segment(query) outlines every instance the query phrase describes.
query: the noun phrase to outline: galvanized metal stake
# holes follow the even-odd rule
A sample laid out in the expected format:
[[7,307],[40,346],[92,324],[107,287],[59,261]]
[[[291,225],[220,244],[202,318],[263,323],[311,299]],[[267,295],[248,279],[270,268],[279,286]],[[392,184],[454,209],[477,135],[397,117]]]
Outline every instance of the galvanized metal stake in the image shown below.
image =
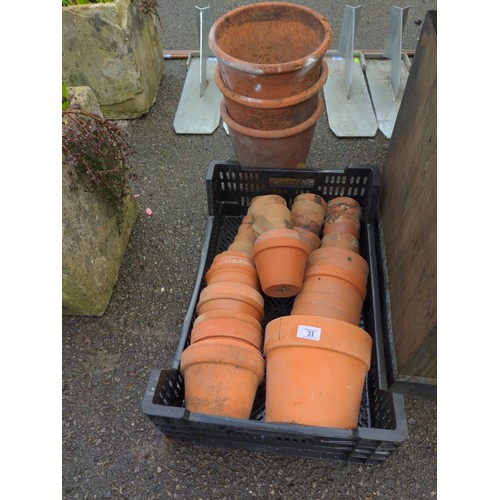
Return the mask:
[[214,77],[217,64],[216,58],[212,57],[208,42],[208,35],[213,23],[211,7],[200,7],[196,6],[195,9],[199,39],[199,53],[190,53],[188,60],[188,71],[173,123],[176,134],[212,134],[220,123],[220,103],[222,95],[215,84]]
[[393,100],[397,100],[401,85],[401,66],[402,44],[402,36],[405,26],[409,7],[400,8],[396,6],[392,6],[390,24],[384,50],[384,57],[391,59],[392,66],[391,71],[391,86],[393,94]]
[[354,46],[354,42],[361,13],[361,6],[354,7],[346,5],[344,9],[344,13],[339,42],[339,47],[338,52],[339,56],[343,57],[345,62],[344,69],[344,91],[347,99],[349,99],[351,90],[352,80],[352,70]]
[[208,42],[208,35],[213,22],[211,8],[210,6],[204,7],[200,7],[196,6],[197,14],[197,26],[199,38],[200,54],[200,97],[204,97],[208,85],[207,76],[207,64],[208,56],[211,54]]

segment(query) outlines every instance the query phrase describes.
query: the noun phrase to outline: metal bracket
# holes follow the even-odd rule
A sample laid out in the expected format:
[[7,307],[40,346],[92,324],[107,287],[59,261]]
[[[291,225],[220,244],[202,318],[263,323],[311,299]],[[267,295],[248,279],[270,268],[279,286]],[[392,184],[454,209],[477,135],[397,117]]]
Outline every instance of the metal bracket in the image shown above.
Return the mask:
[[370,58],[367,53],[367,62],[366,75],[379,128],[384,135],[390,140],[397,116],[408,77],[410,64],[407,55],[402,53],[402,35],[405,25],[409,7],[401,8],[393,6],[391,12],[391,18],[383,56],[388,59]]
[[195,7],[200,48],[199,53],[193,51],[188,55],[188,71],[173,123],[176,134],[212,134],[220,122],[220,102],[222,95],[215,84],[214,77],[217,61],[211,54],[208,42],[208,35],[213,22],[212,18],[211,7]]
[[339,137],[375,137],[378,127],[364,76],[364,59],[363,54],[354,51],[354,42],[361,12],[361,6],[354,7],[345,5],[344,13],[339,42],[339,50],[331,57],[325,57],[328,65],[329,75],[323,91],[330,129]]
[[406,23],[409,7],[402,8],[394,6],[392,7],[390,24],[384,50],[384,57],[391,59],[392,64],[391,71],[391,85],[393,93],[393,98],[395,101],[398,97],[401,84],[401,65],[402,43],[402,36]]

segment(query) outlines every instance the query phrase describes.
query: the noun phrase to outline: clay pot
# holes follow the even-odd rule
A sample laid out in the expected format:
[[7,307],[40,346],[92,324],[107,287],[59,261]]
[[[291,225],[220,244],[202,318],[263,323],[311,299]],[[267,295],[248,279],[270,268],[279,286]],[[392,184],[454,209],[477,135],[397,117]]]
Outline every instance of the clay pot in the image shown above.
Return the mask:
[[293,229],[279,229],[266,232],[257,239],[254,246],[253,257],[259,276],[262,289],[265,294],[272,297],[293,297],[301,290],[307,258],[309,254],[309,247]]
[[228,319],[234,319],[248,324],[255,329],[260,331],[262,334],[261,322],[254,317],[250,315],[236,311],[232,310],[224,309],[215,309],[204,313],[196,317],[195,321],[193,323],[193,328],[205,320],[221,318]]
[[210,267],[205,276],[207,285],[214,283],[227,282],[231,282],[240,283],[251,287],[257,290],[260,286],[258,275],[253,261],[247,253],[232,251],[225,251],[215,257]]
[[252,255],[253,249],[254,244],[244,241],[234,241],[233,243],[229,245],[228,250],[235,251],[243,252],[249,255],[250,256]]
[[322,205],[312,201],[303,199],[295,201],[294,202],[291,209],[291,213],[293,225],[301,227],[314,233],[319,236],[323,227],[325,211]]
[[344,213],[349,214],[355,216],[359,220],[361,217],[361,208],[359,204],[355,199],[348,197],[338,197],[333,199],[328,202],[326,211],[327,215],[330,215],[338,213]]
[[262,331],[260,327],[256,328],[249,323],[236,318],[230,318],[218,317],[210,319],[206,317],[193,326],[191,333],[191,343],[193,343],[208,339],[225,338],[229,337],[241,340],[247,342],[256,348],[260,350],[262,346]]
[[351,234],[339,232],[331,232],[322,237],[321,243],[321,247],[339,247],[344,248],[350,250],[359,254],[359,242],[357,238]]
[[274,195],[270,194],[271,195],[260,195],[256,196],[251,200],[247,215],[253,216],[258,215],[259,210],[268,205],[275,204],[280,204],[286,207],[287,205],[286,199],[278,195]]
[[306,193],[302,193],[298,195],[294,198],[293,203],[306,200],[308,201],[312,201],[322,206],[326,213],[327,206],[327,202],[319,195],[313,193],[307,192]]
[[301,227],[292,227],[298,233],[300,237],[308,246],[310,252],[317,250],[321,245],[321,240],[318,235]]
[[301,292],[296,296],[292,310],[290,315],[299,315],[303,314],[314,315],[338,319],[353,324],[358,325],[360,321],[361,313],[366,291],[364,293],[351,283],[338,278],[321,276],[321,278],[305,279]]
[[243,126],[255,129],[266,130],[286,129],[300,124],[309,118],[314,112],[317,106],[318,94],[326,82],[328,75],[328,67],[326,61],[323,61],[321,75],[316,83],[302,92],[293,96],[273,99],[260,99],[239,95],[225,85],[220,76],[220,67],[218,66],[215,73],[215,83],[223,95],[228,114],[234,121]]
[[224,84],[239,95],[260,99],[279,99],[298,94],[313,86],[319,80],[323,57],[332,39],[331,29],[324,17],[310,8],[283,2],[265,2],[239,7],[225,14],[214,23],[209,34],[209,45],[219,64],[222,78]]
[[324,100],[319,96],[317,106],[313,114],[306,120],[300,124],[290,128],[274,130],[262,130],[246,127],[236,122],[229,116],[225,103],[221,100],[221,114],[229,129],[232,145],[237,161],[242,165],[250,167],[289,168],[304,168],[312,142],[316,124],[324,108]]
[[258,385],[263,381],[264,369],[264,360],[260,352],[247,342],[230,338],[208,339],[191,344],[181,355],[180,370],[184,379],[185,389],[185,407],[188,411],[244,419],[248,419],[250,415]]
[[264,315],[264,301],[260,293],[252,287],[237,283],[214,283],[206,286],[201,292],[196,310],[196,314],[200,315],[211,310],[220,309],[227,309],[244,313],[249,314],[261,322]]
[[357,326],[339,320],[308,315],[280,317],[268,323],[265,335],[264,351],[266,359],[266,411],[265,418],[266,422],[289,423],[327,427],[347,428],[351,429],[357,427],[360,405],[365,377],[370,365],[372,341],[370,335]]
[[328,222],[330,215],[325,219],[325,223],[323,229],[323,237],[331,233],[343,233],[348,234],[354,237],[359,240],[360,235],[360,231],[353,225],[349,223],[341,222]]

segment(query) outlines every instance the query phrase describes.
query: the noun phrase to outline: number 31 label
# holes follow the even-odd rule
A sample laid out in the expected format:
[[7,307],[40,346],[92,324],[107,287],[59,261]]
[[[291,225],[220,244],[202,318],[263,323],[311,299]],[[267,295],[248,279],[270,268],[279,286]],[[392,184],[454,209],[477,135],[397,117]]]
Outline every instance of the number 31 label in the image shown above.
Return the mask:
[[301,325],[299,325],[297,331],[297,337],[312,340],[318,341],[320,340],[321,332],[321,328],[309,326]]

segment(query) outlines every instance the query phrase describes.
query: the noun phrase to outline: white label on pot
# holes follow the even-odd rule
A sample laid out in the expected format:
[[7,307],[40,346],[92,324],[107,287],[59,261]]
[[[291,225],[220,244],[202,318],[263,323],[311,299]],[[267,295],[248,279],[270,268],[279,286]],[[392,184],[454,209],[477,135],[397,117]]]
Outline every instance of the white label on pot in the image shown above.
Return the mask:
[[318,341],[320,340],[321,332],[321,328],[317,327],[307,326],[303,325],[299,325],[297,331],[297,337],[312,340]]

